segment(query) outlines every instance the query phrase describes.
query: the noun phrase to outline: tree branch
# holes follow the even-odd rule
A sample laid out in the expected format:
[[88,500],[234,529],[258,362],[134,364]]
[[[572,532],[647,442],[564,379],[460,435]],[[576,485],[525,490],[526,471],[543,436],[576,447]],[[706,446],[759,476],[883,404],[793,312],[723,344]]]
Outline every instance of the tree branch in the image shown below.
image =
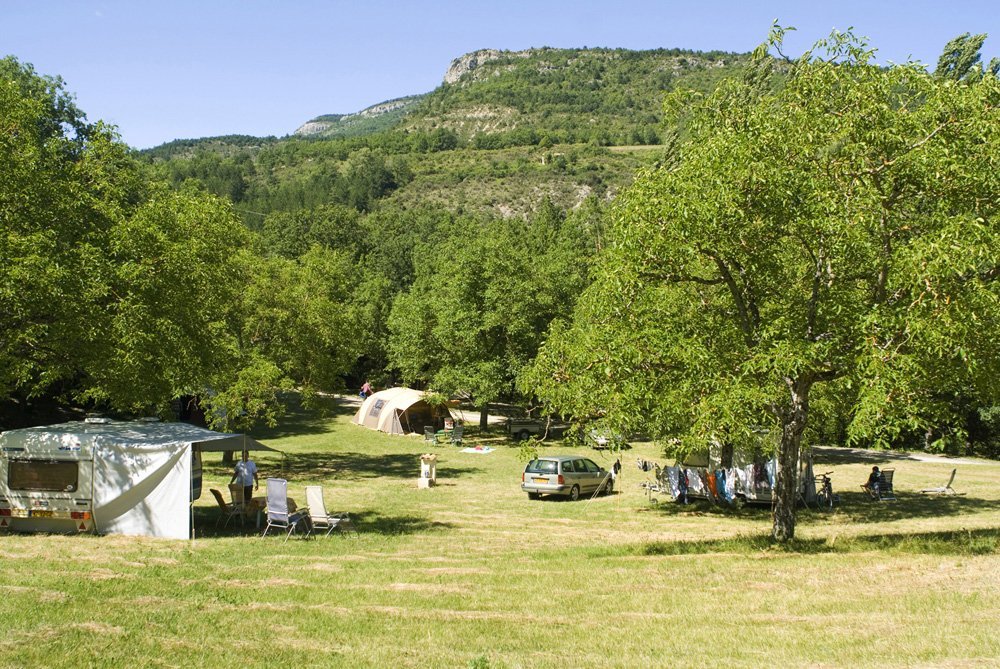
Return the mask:
[[[757,343],[754,334],[759,321],[759,314],[752,304],[749,308],[746,300],[729,267],[720,254],[709,249],[699,249],[701,253],[712,259],[718,268],[723,280],[728,287],[737,309],[739,324],[748,346],[753,346]],[[745,271],[737,264],[741,276],[745,278]]]
[[668,273],[648,271],[638,274],[641,278],[669,283],[695,283],[703,285],[718,285],[724,283],[723,277],[706,278],[689,275],[684,275],[673,273]]
[[885,169],[893,164],[902,157],[918,149],[928,142],[947,126],[955,122],[953,118],[940,124],[925,137],[909,147],[895,157],[890,160],[883,159],[882,164],[876,167],[870,168],[866,173],[873,174],[879,174]]

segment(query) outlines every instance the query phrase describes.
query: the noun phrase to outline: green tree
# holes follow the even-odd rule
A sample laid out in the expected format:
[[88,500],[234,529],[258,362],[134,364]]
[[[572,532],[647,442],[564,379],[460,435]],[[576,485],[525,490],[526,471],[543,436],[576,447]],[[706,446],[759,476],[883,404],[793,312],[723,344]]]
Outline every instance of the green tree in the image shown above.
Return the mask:
[[417,275],[412,287],[396,298],[389,319],[389,359],[408,382],[422,381],[447,394],[463,393],[482,407],[481,428],[486,429],[486,408],[489,403],[515,396],[515,380],[536,354],[543,333],[554,318],[569,314],[577,296],[587,282],[586,240],[575,236],[579,230],[551,205],[545,202],[532,221],[496,220],[483,224],[473,221],[460,221],[449,239],[429,253],[418,256]]
[[[11,58],[0,61],[0,312],[0,402],[60,393],[61,399],[124,412],[145,412],[160,409],[176,396],[194,394],[204,397],[215,418],[242,427],[278,416],[277,392],[294,384],[308,390],[339,387],[339,375],[347,371],[357,353],[351,339],[356,328],[350,290],[352,271],[349,256],[315,246],[294,259],[262,259],[254,253],[251,234],[237,219],[230,204],[187,183],[176,191],[152,179],[107,126],[87,123],[58,79],[44,78]],[[350,218],[335,212],[312,223],[307,232],[318,241],[346,237]]]
[[206,400],[213,420],[230,428],[245,428],[259,422],[274,423],[281,414],[280,392],[297,387],[308,403],[319,390],[343,390],[342,377],[352,366],[360,348],[356,310],[351,305],[351,284],[353,265],[344,254],[316,245],[297,259],[279,257],[253,258],[246,270],[250,276],[244,291],[232,310],[238,343],[233,352],[238,363],[223,369]]
[[[956,81],[972,77],[977,78],[983,76],[984,70],[981,60],[981,49],[987,37],[986,33],[974,35],[964,33],[947,43],[938,62],[935,74],[940,77]],[[986,70],[990,74],[997,75],[1000,70],[1000,59],[993,58]]]
[[[794,537],[797,465],[814,389],[834,381],[854,393],[848,433],[853,440],[886,444],[903,430],[957,421],[952,400],[960,390],[984,399],[998,396],[1000,325],[1000,237],[996,233],[1000,188],[996,158],[1000,149],[1000,86],[993,75],[955,85],[932,76],[916,64],[877,67],[867,46],[849,34],[835,34],[791,65],[784,87],[772,93],[755,74],[727,84],[707,98],[685,97],[693,106],[686,138],[671,164],[641,173],[617,204],[609,250],[600,261],[597,280],[581,301],[572,327],[554,330],[532,371],[536,391],[565,412],[605,416],[625,427],[640,426],[659,437],[680,436],[686,448],[717,439],[739,444],[762,424],[777,431],[778,470],[772,535],[780,542]],[[756,52],[757,66],[767,66],[765,47]]]
[[249,278],[249,235],[224,201],[194,191],[174,192],[162,186],[150,186],[152,194],[129,215],[116,220],[108,231],[101,254],[92,258],[85,294],[71,298],[84,300],[91,313],[82,317],[81,325],[87,328],[77,341],[76,369],[81,397],[122,410],[139,411],[160,407],[173,398],[217,383],[219,372],[238,363],[234,356],[235,332],[230,326],[230,315]]

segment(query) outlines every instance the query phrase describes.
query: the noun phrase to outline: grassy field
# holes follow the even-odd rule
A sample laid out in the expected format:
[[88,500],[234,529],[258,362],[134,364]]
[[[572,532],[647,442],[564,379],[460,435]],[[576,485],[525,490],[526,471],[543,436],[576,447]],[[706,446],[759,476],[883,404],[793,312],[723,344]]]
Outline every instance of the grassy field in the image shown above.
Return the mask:
[[[304,499],[303,485],[322,483],[330,510],[351,512],[358,536],[286,541],[237,529],[218,533],[208,487],[223,487],[230,474],[215,457],[206,463],[206,490],[196,509],[197,539],[189,542],[93,536],[0,536],[0,666],[7,667],[279,667],[478,667],[852,666],[963,667],[1000,667],[1000,463],[984,461],[934,462],[824,449],[816,457],[844,502],[835,512],[801,511],[795,544],[777,549],[768,543],[769,509],[651,504],[638,484],[652,477],[635,466],[636,458],[664,460],[652,444],[639,444],[621,454],[624,467],[618,494],[578,502],[530,501],[519,491],[520,449],[494,436],[471,439],[498,448],[486,456],[439,445],[438,487],[425,491],[416,487],[422,439],[384,436],[349,424],[347,408],[325,419],[298,413],[279,430],[256,435],[288,456],[259,458],[262,474],[288,477],[293,498]],[[897,503],[867,503],[859,488],[872,464],[896,467]],[[956,465],[959,496],[931,498],[916,491],[943,484]],[[588,451],[590,457],[608,466],[610,456]],[[545,452],[573,451],[554,443]]]

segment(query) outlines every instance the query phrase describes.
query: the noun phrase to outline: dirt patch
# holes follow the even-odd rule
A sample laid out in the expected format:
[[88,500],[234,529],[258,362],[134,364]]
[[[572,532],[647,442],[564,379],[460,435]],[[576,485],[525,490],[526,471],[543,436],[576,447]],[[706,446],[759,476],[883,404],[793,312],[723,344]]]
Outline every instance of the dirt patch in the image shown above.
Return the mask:
[[88,633],[101,634],[109,634],[118,635],[124,632],[123,628],[94,621],[71,624],[68,626]]
[[40,601],[47,603],[62,602],[68,600],[68,595],[64,592],[52,590],[47,590],[33,587],[8,585],[0,585],[0,592],[31,594],[35,594]]
[[453,567],[436,567],[438,568],[422,569],[415,569],[412,571],[421,571],[430,574],[443,574],[458,575],[481,574],[486,574],[490,573],[490,570],[483,568]]
[[389,590],[398,591],[423,592],[437,594],[462,594],[468,592],[468,588],[463,586],[452,586],[440,584],[426,583],[392,583],[385,587]]

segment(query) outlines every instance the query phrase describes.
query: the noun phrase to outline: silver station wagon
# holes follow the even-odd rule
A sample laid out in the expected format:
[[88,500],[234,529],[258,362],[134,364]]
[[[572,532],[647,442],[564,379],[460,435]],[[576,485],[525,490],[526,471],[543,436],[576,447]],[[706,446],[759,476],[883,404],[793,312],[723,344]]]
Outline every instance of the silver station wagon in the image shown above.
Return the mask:
[[580,456],[552,456],[535,459],[528,463],[522,475],[521,489],[527,493],[529,499],[537,499],[543,494],[567,496],[573,500],[579,499],[582,494],[591,494],[599,490],[607,495],[613,491],[613,479],[609,473],[591,460]]

